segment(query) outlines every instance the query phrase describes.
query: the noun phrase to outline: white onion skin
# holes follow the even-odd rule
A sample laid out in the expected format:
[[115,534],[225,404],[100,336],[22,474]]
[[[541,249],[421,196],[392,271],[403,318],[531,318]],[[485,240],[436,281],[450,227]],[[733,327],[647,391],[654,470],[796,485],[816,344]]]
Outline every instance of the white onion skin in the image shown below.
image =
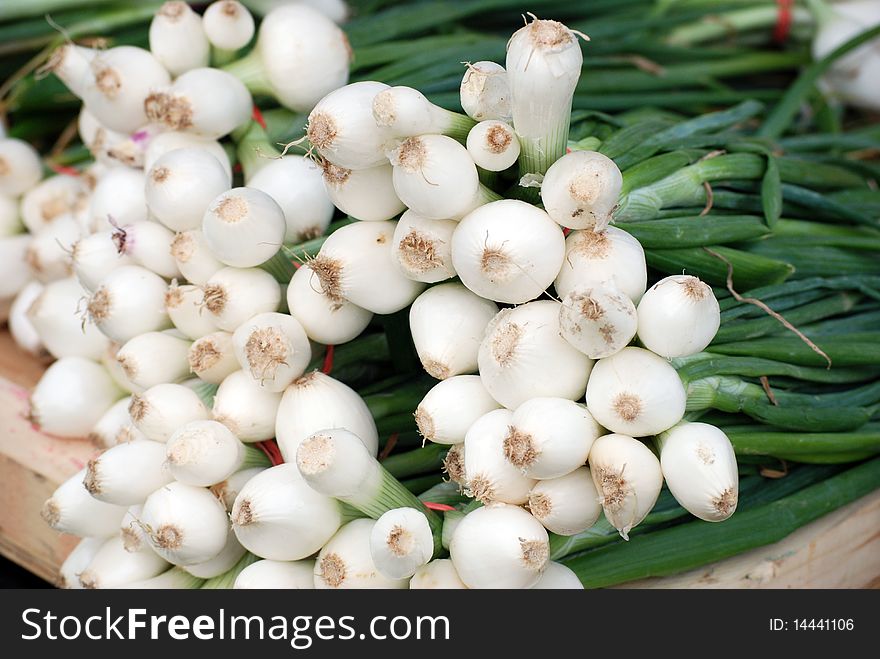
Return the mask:
[[458,224],[453,220],[433,220],[424,218],[409,210],[404,212],[397,224],[393,238],[394,249],[399,267],[407,278],[427,283],[434,283],[452,278],[456,275],[452,259],[452,236]]
[[151,494],[144,503],[141,520],[150,530],[146,537],[154,551],[170,563],[183,566],[192,565],[208,561],[220,553],[226,544],[228,524],[225,508],[209,490],[176,482],[171,482]]
[[19,234],[24,228],[19,215],[19,207],[18,200],[0,193],[0,238],[10,237]]
[[599,495],[588,467],[583,466],[571,472],[556,478],[538,481],[529,494],[529,507],[533,515],[551,532],[566,536],[576,535],[594,526],[603,510],[599,502]]
[[170,326],[164,303],[166,283],[161,277],[141,266],[130,265],[117,268],[102,279],[89,301],[88,309],[91,322],[97,325],[98,329],[113,341],[123,343],[145,332],[161,330]]
[[274,199],[282,209],[285,221],[284,242],[299,242],[322,235],[330,224],[334,211],[334,207],[324,188],[322,171],[308,158],[301,156],[286,156],[282,158],[271,160],[248,179],[247,186],[264,192]]
[[738,474],[736,457],[730,441],[723,431],[709,424],[682,422],[659,437],[661,468],[671,493],[684,508],[700,519],[711,522],[724,521],[734,513],[738,502]]
[[286,294],[289,313],[299,321],[309,338],[319,343],[330,345],[342,344],[352,340],[361,334],[373,317],[373,313],[345,300],[336,301],[323,294],[314,274],[306,263],[295,272],[287,288]]
[[235,356],[232,334],[228,332],[215,331],[196,339],[190,347],[188,360],[191,372],[202,380],[214,384],[220,384],[231,374],[241,368]]
[[177,234],[171,246],[171,252],[184,278],[192,284],[204,287],[212,277],[225,267],[211,252],[203,234],[200,229],[192,229]]
[[20,205],[21,220],[29,232],[36,234],[56,218],[66,213],[73,213],[84,202],[87,191],[84,181],[79,177],[59,175],[48,177],[31,188],[23,195]]
[[248,566],[237,576],[233,586],[234,589],[314,589],[314,560],[307,559],[296,561],[276,561],[268,559],[262,559]]
[[243,442],[257,442],[271,439],[275,434],[275,424],[282,395],[264,390],[255,383],[249,375],[239,370],[230,374],[221,382],[215,397],[212,413],[214,419],[224,424]]
[[129,410],[132,422],[146,437],[157,442],[166,442],[179,427],[190,422],[209,418],[209,412],[202,401],[194,391],[185,385],[169,383],[162,383],[146,389],[143,393],[133,395]]
[[466,585],[462,582],[450,559],[435,559],[417,569],[410,581],[410,589],[467,589]]
[[467,138],[467,148],[477,166],[488,171],[503,171],[515,164],[520,153],[520,145],[517,137],[513,129],[509,124],[495,120],[479,122],[470,131]]
[[373,81],[360,81],[340,87],[327,94],[317,102],[309,116],[308,134],[311,142],[322,157],[337,167],[349,170],[364,170],[388,165],[388,160],[385,154],[386,142],[391,136],[377,126],[372,114],[372,105],[375,95],[389,88],[385,83]]
[[268,13],[262,22],[258,33],[256,50],[259,54],[265,74],[279,102],[292,110],[303,112],[311,110],[320,99],[330,92],[343,86],[348,81],[350,53],[347,37],[336,25],[322,14],[301,4],[280,6]]
[[278,411],[275,432],[275,436],[283,457],[289,462],[295,461],[297,449],[302,442],[315,432],[336,428],[344,428],[358,436],[374,457],[378,451],[378,433],[375,422],[362,398],[350,387],[321,372],[313,371],[292,383],[284,392]]
[[73,277],[50,282],[46,285],[27,311],[28,318],[39,335],[43,344],[51,355],[57,358],[73,356],[99,360],[108,347],[109,341],[93,324],[83,323],[82,310],[82,301],[88,294]]
[[11,335],[17,346],[23,350],[37,357],[45,354],[46,349],[36,328],[28,315],[28,310],[43,291],[44,287],[40,282],[32,281],[25,286],[17,295],[10,306],[8,322],[8,327]]
[[467,431],[475,421],[485,414],[500,407],[485,388],[478,375],[457,375],[439,382],[427,393],[417,408],[415,414],[416,421],[420,432],[425,439],[436,443],[448,445],[460,444],[464,441]]
[[512,504],[524,504],[528,499],[529,491],[536,482],[504,458],[504,442],[513,421],[513,413],[505,409],[498,409],[487,413],[475,421],[466,434],[464,442],[464,464],[467,481],[467,488],[473,497],[484,503],[501,502]]
[[172,481],[174,477],[165,469],[165,448],[162,443],[149,440],[140,440],[118,444],[108,449],[89,462],[83,484],[93,497],[104,502],[124,506],[130,506],[140,504],[154,491]]
[[540,579],[531,589],[577,589],[582,590],[585,588],[574,572],[566,566],[557,562],[549,561]]
[[498,312],[498,307],[492,302],[479,297],[460,284],[448,283],[432,287],[420,295],[412,304],[409,315],[410,329],[416,350],[424,368],[433,378],[442,379],[476,371],[479,347],[489,323]]
[[553,163],[545,174],[541,188],[541,197],[545,209],[552,219],[562,226],[574,229],[604,229],[610,220],[622,187],[622,175],[613,160],[600,153],[592,151],[572,151]]
[[544,211],[524,202],[516,200],[500,200],[483,205],[470,213],[460,222],[453,235],[452,248],[453,264],[463,283],[477,295],[500,302],[518,304],[527,302],[539,296],[550,286],[563,263],[565,248],[565,239],[560,229]]
[[284,239],[286,224],[283,211],[276,201],[266,193],[254,188],[242,187],[223,192],[211,202],[203,217],[201,229],[209,248],[218,259],[227,265],[240,268],[256,267],[269,260],[279,251]]
[[67,277],[72,274],[72,265],[70,257],[74,244],[80,239],[81,229],[77,220],[72,214],[66,214],[57,218],[33,236],[27,248],[26,259],[32,276],[45,283]]
[[179,131],[166,131],[152,136],[146,146],[143,157],[143,168],[145,172],[149,172],[160,157],[173,150],[185,148],[196,148],[204,150],[214,156],[221,165],[231,182],[232,170],[228,155],[223,147],[219,142],[191,133]]
[[565,257],[555,283],[557,294],[561,297],[565,297],[578,285],[584,283],[599,283],[611,281],[636,304],[647,289],[647,268],[643,249],[638,241],[623,230],[610,226],[600,233],[596,233],[589,230],[572,231],[565,241]]
[[460,86],[460,98],[462,107],[468,116],[477,121],[496,120],[511,122],[511,97],[506,70],[502,65],[489,61],[481,61],[468,65]]
[[562,299],[559,318],[561,334],[570,344],[593,360],[610,356],[624,348],[634,338],[638,325],[638,319],[633,302],[610,281],[600,284],[582,284],[575,287]]
[[86,568],[78,577],[83,588],[94,589],[117,588],[132,582],[139,581],[157,576],[169,568],[169,564],[148,547],[136,552],[127,551],[121,537],[112,537],[107,540],[96,553]]
[[157,159],[148,171],[145,181],[145,199],[152,215],[168,228],[178,232],[199,228],[205,213],[213,200],[231,187],[231,177],[221,162],[207,149],[196,147],[187,147],[169,151]]
[[[505,445],[505,456],[531,478],[544,479],[557,478],[573,471],[586,462],[592,443],[603,432],[585,406],[566,399],[543,397],[535,397],[521,404],[514,411],[510,429],[516,431],[511,440],[518,436],[520,444]],[[533,457],[528,454],[532,452],[536,453]]]
[[283,392],[290,383],[302,376],[312,357],[312,353],[308,337],[299,322],[290,315],[270,312],[257,315],[247,321],[236,330],[233,336],[234,350],[239,364],[244,372],[249,374],[260,387],[276,393]]
[[13,297],[31,280],[31,274],[27,262],[27,252],[32,239],[31,235],[26,233],[10,237],[0,238],[0,283],[0,300],[5,300]]
[[116,535],[119,530],[121,521],[127,510],[126,507],[105,503],[93,498],[83,486],[84,468],[62,483],[44,504],[40,513],[44,521],[56,531],[84,537],[100,537],[104,538]]
[[86,84],[82,96],[86,105],[99,121],[108,128],[124,133],[130,133],[147,124],[148,120],[144,110],[144,102],[152,89],[166,85],[171,81],[168,72],[150,52],[133,46],[119,46],[97,53],[91,62],[92,71],[95,77]]
[[306,559],[323,547],[337,531],[343,520],[339,503],[334,499],[317,493],[308,486],[302,478],[295,464],[282,464],[265,470],[253,477],[239,492],[232,509],[231,516],[234,531],[240,543],[255,555],[272,560],[286,561]]
[[628,347],[611,356],[596,362],[589,380],[586,393],[587,406],[595,419],[604,427],[613,432],[636,437],[643,437],[657,434],[671,427],[680,421],[685,412],[686,392],[674,368],[663,358],[641,348]]
[[46,433],[62,437],[78,437],[87,435],[98,420],[123,394],[109,374],[101,365],[81,357],[63,357],[50,366],[43,375],[31,394],[31,419]]
[[246,550],[238,541],[233,531],[230,529],[227,535],[227,542],[223,549],[215,557],[204,562],[182,567],[185,571],[194,576],[204,579],[208,579],[222,575],[233,568],[245,554]]
[[[549,539],[543,526],[523,509],[509,504],[494,504],[469,512],[457,526],[449,548],[451,558],[461,580],[470,588],[530,588],[537,583],[546,564],[549,553]],[[524,552],[529,557],[528,562],[524,562]]]
[[387,162],[364,169],[346,169],[326,161],[323,167],[322,178],[326,193],[334,205],[347,215],[362,221],[383,221],[392,219],[407,209],[405,204],[399,199],[393,185],[393,169]]
[[71,258],[75,274],[83,288],[92,293],[99,285],[101,280],[117,267],[134,264],[134,260],[127,254],[120,254],[113,240],[113,232],[109,230],[103,230],[81,238],[73,246]]
[[[408,581],[404,579],[391,579],[382,575],[373,562],[370,550],[370,535],[376,522],[369,519],[356,519],[341,527],[322,549],[317,558],[314,570],[315,589],[384,589],[389,588],[404,589],[408,587]],[[332,565],[342,567],[332,572],[328,569]]]
[[57,587],[65,589],[82,589],[78,576],[83,571],[106,540],[105,538],[91,538],[87,537],[82,539],[67,556],[59,569]]
[[558,324],[559,303],[551,301],[536,301],[515,308],[502,310],[490,324],[480,348],[478,358],[480,373],[484,386],[497,401],[512,410],[529,398],[539,396],[557,397],[577,400],[583,396],[592,365],[591,360],[573,348],[559,335]]
[[248,319],[259,313],[276,311],[281,301],[281,287],[271,274],[258,269],[226,267],[215,273],[206,283],[204,287],[207,311],[213,315],[216,324],[219,329],[232,332]]
[[155,15],[150,25],[149,32],[150,51],[165,67],[172,76],[178,76],[191,69],[208,66],[210,57],[210,46],[202,25],[202,18],[184,2],[166,2]]
[[624,539],[628,540],[629,531],[643,520],[655,505],[663,483],[663,477],[658,459],[645,444],[629,436],[618,434],[608,434],[595,441],[590,454],[590,470],[596,489],[600,495],[606,519],[616,528]]
[[662,279],[646,291],[639,304],[638,328],[639,338],[643,345],[653,352],[667,358],[687,356],[701,352],[711,343],[720,326],[720,308],[710,286],[695,277],[686,275],[675,275]]
[[192,285],[177,286],[173,282],[166,293],[165,302],[166,311],[175,328],[188,338],[195,340],[213,332],[217,329],[210,314],[205,311],[202,306],[204,294],[200,287]]
[[424,284],[407,279],[399,270],[393,251],[393,236],[396,223],[390,222],[358,222],[342,227],[330,235],[324,243],[317,257],[309,263],[314,274],[313,285],[335,301],[346,300],[376,314],[388,314],[399,311],[409,305],[424,288]]
[[235,0],[220,0],[209,5],[202,16],[203,27],[209,41],[214,47],[222,50],[233,51],[244,47],[249,43],[255,32],[255,26],[253,17],[246,7]]
[[0,195],[15,197],[19,196],[37,184],[42,177],[42,167],[38,152],[29,144],[22,140],[15,138],[0,137],[0,165],[0,173]]

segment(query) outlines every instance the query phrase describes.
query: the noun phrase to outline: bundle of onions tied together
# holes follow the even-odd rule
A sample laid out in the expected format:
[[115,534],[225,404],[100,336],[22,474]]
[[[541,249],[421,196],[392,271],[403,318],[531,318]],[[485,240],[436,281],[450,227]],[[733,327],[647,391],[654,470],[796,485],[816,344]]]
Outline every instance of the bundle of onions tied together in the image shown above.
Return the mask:
[[[97,156],[94,190],[62,176],[39,184],[59,195],[75,188],[69,214],[78,231],[70,267],[38,293],[26,316],[40,344],[57,358],[33,393],[31,417],[51,434],[92,436],[108,447],[46,501],[42,515],[53,528],[85,537],[61,570],[71,587],[195,587],[394,588],[581,587],[571,570],[550,560],[550,537],[579,534],[604,515],[624,537],[649,514],[665,481],[680,504],[702,520],[723,521],[737,508],[738,477],[733,448],[723,432],[707,424],[684,422],[686,389],[668,360],[703,351],[719,327],[719,306],[709,286],[687,275],[667,277],[648,288],[644,253],[637,240],[612,225],[622,177],[612,160],[594,151],[567,150],[571,100],[583,63],[578,36],[559,22],[534,19],[512,36],[505,67],[487,61],[468,65],[460,90],[465,116],[436,107],[415,89],[338,78],[333,91],[278,89],[281,79],[262,56],[284,14],[266,16],[253,53],[227,69],[295,109],[311,108],[307,133],[312,157],[256,158],[242,151],[245,187],[233,188],[227,156],[217,140],[250,121],[250,91],[233,74],[205,66],[205,54],[180,53],[161,35],[175,19],[209,27],[183,3],[166,3],[150,30],[153,53],[127,47],[98,53],[68,46],[52,66],[85,104],[79,129]],[[472,501],[444,513],[425,506],[377,459],[379,431],[371,409],[353,389],[311,366],[323,347],[353,341],[378,316],[408,308],[412,340],[426,372],[439,380],[414,411],[423,438],[448,447],[444,469]],[[296,270],[282,245],[325,233],[336,207],[356,221],[333,230],[314,257]],[[333,23],[305,7],[278,9],[315,25],[295,34],[345,37]],[[284,463],[273,465],[253,444],[275,438]],[[120,160],[101,147],[117,137],[129,156]]]

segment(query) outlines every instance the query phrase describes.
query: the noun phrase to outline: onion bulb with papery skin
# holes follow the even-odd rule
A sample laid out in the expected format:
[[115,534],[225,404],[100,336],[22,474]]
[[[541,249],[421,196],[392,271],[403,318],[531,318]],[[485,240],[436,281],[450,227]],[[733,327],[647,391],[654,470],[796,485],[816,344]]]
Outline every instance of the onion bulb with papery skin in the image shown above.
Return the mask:
[[468,430],[481,416],[500,407],[485,388],[478,375],[457,375],[437,383],[425,396],[415,410],[415,419],[420,433],[426,440],[441,444],[453,445],[462,443]]
[[460,284],[450,283],[432,287],[423,293],[413,302],[409,315],[410,330],[417,353],[424,368],[432,377],[442,380],[452,376],[476,371],[478,351],[487,326],[498,312],[498,307],[492,302],[479,297]]
[[165,131],[151,137],[146,145],[143,156],[143,167],[145,172],[149,172],[159,158],[171,151],[186,148],[198,148],[206,151],[215,157],[220,163],[230,180],[232,171],[228,155],[223,147],[218,141],[206,138],[192,133],[176,131]]
[[341,527],[322,549],[317,558],[314,570],[315,588],[320,589],[366,589],[407,588],[408,584],[407,579],[394,579],[383,576],[374,563],[370,549],[370,538],[376,521],[368,519],[356,519]]
[[245,485],[252,478],[266,469],[265,467],[251,467],[253,468],[242,469],[236,472],[220,483],[214,485],[210,488],[226,507],[227,511],[231,512],[235,500],[241,490]]
[[629,297],[622,293],[612,281],[601,283],[589,283],[577,285],[568,292],[561,302],[559,321],[561,335],[573,346],[593,360],[609,356],[624,348],[634,338],[638,324],[636,309]]
[[684,275],[674,275],[662,279],[647,290],[638,305],[638,333],[640,341],[651,351],[668,358],[688,356],[702,351],[711,343],[720,326],[720,309],[711,287],[694,276]]
[[300,242],[321,236],[327,228],[333,216],[334,207],[324,188],[322,172],[316,164],[306,157],[289,155],[282,158],[271,160],[247,180],[247,186],[264,192],[281,206],[286,224],[284,242]]
[[549,561],[540,579],[531,589],[551,589],[555,590],[568,589],[584,589],[583,585],[575,573],[569,567],[557,562]]
[[106,540],[105,538],[83,538],[67,556],[59,569],[57,587],[64,589],[81,589],[82,587],[79,581],[79,575],[83,571]]
[[549,531],[560,535],[569,536],[581,533],[594,525],[602,511],[599,495],[588,467],[582,466],[566,474],[555,478],[538,481],[529,493],[528,505],[531,512],[545,527]]
[[653,507],[662,488],[663,478],[659,460],[645,444],[629,436],[618,434],[602,436],[594,442],[590,455],[590,471],[606,517],[624,539],[628,540],[629,531],[643,520]]
[[47,178],[29,189],[22,197],[20,207],[21,220],[29,232],[35,234],[48,225],[55,219],[67,213],[75,213],[86,199],[87,189],[80,177],[58,175]]
[[490,61],[480,61],[472,64],[466,63],[467,69],[462,79],[460,87],[460,96],[461,106],[468,115],[477,121],[498,120],[509,123],[511,121],[510,90],[506,71],[502,65]]
[[198,339],[217,330],[211,315],[203,307],[204,293],[200,287],[191,285],[178,286],[174,280],[166,293],[165,300],[165,308],[175,328],[189,339]]
[[572,231],[565,241],[565,256],[555,283],[557,294],[563,298],[580,284],[593,282],[598,283],[611,281],[636,304],[645,291],[647,283],[647,268],[643,249],[637,239],[620,229],[611,226],[598,233],[591,230]]
[[9,237],[19,234],[23,227],[19,214],[19,207],[18,200],[0,193],[0,238]]
[[27,317],[39,336],[48,353],[57,358],[73,356],[99,360],[108,346],[109,340],[93,325],[83,323],[82,312],[83,300],[88,294],[73,277],[51,282],[45,286],[27,310]]
[[45,372],[31,394],[29,418],[44,432],[63,437],[79,437],[87,435],[98,420],[123,394],[105,369],[93,361],[79,357],[63,357],[50,366]]
[[93,498],[83,485],[86,470],[82,469],[62,483],[43,505],[40,514],[43,520],[54,530],[82,537],[107,537],[118,534],[121,521],[127,510],[126,507],[106,503]]
[[204,297],[206,310],[213,315],[216,324],[220,329],[231,332],[238,328],[243,322],[259,313],[276,311],[281,301],[281,288],[273,276],[262,270],[251,268],[241,268],[227,267],[215,273],[204,285]]
[[312,353],[308,337],[302,327],[296,319],[286,314],[271,312],[256,315],[241,325],[233,334],[233,343],[236,357],[244,372],[249,374],[257,384],[268,391],[283,392],[288,385],[303,374],[311,359]]
[[[178,427],[168,440],[164,447],[167,458],[166,465],[167,470],[176,480],[190,485],[211,486],[224,481],[238,471],[250,457],[245,447],[231,432],[226,426],[214,420],[195,420]],[[257,456],[258,449],[252,449]],[[265,460],[263,453],[258,454]]]
[[467,589],[466,585],[462,582],[450,559],[435,559],[417,569],[410,581],[410,589]]
[[354,339],[366,328],[373,317],[373,313],[344,300],[334,300],[323,293],[309,265],[305,264],[295,272],[287,288],[286,296],[290,315],[298,320],[310,339],[319,343],[330,345],[345,343]]
[[592,151],[574,151],[565,155],[550,166],[543,179],[541,187],[541,198],[545,209],[552,219],[562,226],[577,229],[591,228],[595,231],[603,231],[611,220],[623,182],[622,175],[613,160],[600,153]]
[[263,559],[248,566],[238,574],[233,586],[234,589],[314,589],[314,560],[282,561]]
[[364,169],[349,169],[338,166],[326,159],[322,164],[323,180],[326,192],[333,204],[343,212],[358,220],[369,221],[382,221],[392,219],[407,208],[398,197],[393,185],[393,170],[390,164],[386,163]]
[[120,254],[113,240],[113,230],[103,230],[81,238],[73,245],[71,256],[74,272],[82,287],[91,293],[98,287],[101,280],[117,267],[134,264],[134,260],[127,254]]
[[72,266],[70,256],[74,244],[79,240],[81,233],[81,228],[76,218],[70,214],[66,214],[57,218],[49,225],[33,236],[27,248],[26,255],[27,264],[33,277],[45,283],[72,275]]
[[233,531],[229,529],[227,533],[227,541],[223,549],[213,558],[203,562],[181,568],[189,574],[202,579],[209,579],[223,575],[236,567],[246,554],[246,550],[238,541]]
[[397,224],[393,239],[394,251],[399,266],[406,277],[415,281],[434,283],[454,277],[456,273],[452,261],[452,236],[458,224],[452,220],[435,220],[424,218],[413,212],[408,210],[401,217]]
[[346,84],[348,80],[351,51],[345,33],[321,13],[300,3],[284,5],[274,9],[265,16],[260,26],[253,54],[239,64],[242,78],[246,80],[251,77],[258,77],[260,88],[274,95],[283,106],[299,112],[309,112],[322,97]]
[[94,230],[99,231],[144,221],[149,217],[144,194],[145,186],[145,175],[141,170],[125,167],[114,167],[105,173],[96,185],[89,202],[90,227]]
[[294,381],[285,391],[278,409],[275,436],[282,454],[286,461],[294,461],[299,444],[315,432],[337,428],[344,428],[358,436],[374,457],[378,452],[378,433],[375,422],[362,398],[351,388],[339,381],[318,371],[313,371]]
[[35,356],[44,355],[46,350],[39,333],[28,314],[29,309],[42,293],[45,287],[40,282],[32,281],[22,288],[13,301],[9,311],[8,326],[11,335],[17,346],[23,350]]
[[549,552],[549,539],[546,531],[536,519],[520,507],[507,504],[491,504],[468,513],[455,530],[449,550],[452,561],[462,581],[470,588],[529,588],[536,584],[548,562]]
[[478,419],[467,432],[464,443],[464,467],[467,480],[467,491],[476,499],[484,503],[499,501],[514,504],[521,504],[527,501],[529,491],[536,481],[527,476],[505,458],[504,445],[513,421],[513,413],[505,409],[498,409],[487,413]]
[[484,385],[491,395],[505,407],[514,408],[529,399],[538,396],[558,397],[576,400],[583,396],[592,365],[592,361],[576,350],[560,336],[558,323],[559,303],[551,301],[536,301],[515,308],[502,310],[489,325],[479,350],[478,360],[480,375]]
[[671,493],[682,506],[697,517],[705,521],[718,522],[729,518],[736,510],[738,499],[738,474],[736,457],[730,441],[724,432],[711,424],[683,422],[658,436],[658,443],[662,471]]
[[168,87],[162,89],[157,86],[143,102],[149,121],[162,125],[171,130],[192,132],[207,138],[217,139],[230,133],[247,122],[252,114],[252,99],[246,87],[235,76],[216,68],[196,68],[183,73]]
[[199,228],[206,210],[219,195],[229,189],[231,179],[224,167],[211,152],[203,148],[188,147],[173,150],[159,157],[148,171],[145,186],[145,199],[150,211],[156,219],[170,229],[180,231]]
[[539,20],[532,15],[533,20],[515,32],[508,42],[505,65],[510,92],[512,121],[522,146],[520,161],[520,173],[544,174],[551,165],[565,154],[570,121],[572,99],[581,71],[583,59],[577,35],[561,23],[549,20]]
[[144,106],[153,89],[170,84],[170,77],[166,69],[149,51],[132,46],[119,46],[97,53],[90,63],[92,75],[82,91],[82,98],[89,111],[107,128],[124,133],[132,133],[149,122]]
[[164,304],[166,284],[161,277],[141,266],[130,265],[117,268],[104,277],[89,299],[86,307],[89,319],[93,323],[109,338],[118,342],[125,342],[140,334],[169,327],[170,323]]
[[254,382],[250,376],[242,371],[235,371],[226,377],[221,383],[216,393],[212,413],[214,419],[224,424],[243,442],[255,442],[267,440],[275,436],[275,426],[282,395],[267,391]]
[[627,347],[614,355],[597,361],[591,373],[586,393],[587,404],[591,414],[602,426],[614,432],[639,437],[654,435],[668,429],[680,421],[685,412],[686,394],[684,387],[676,371],[665,359],[641,348]]
[[241,368],[235,356],[232,334],[228,332],[218,331],[204,335],[192,343],[188,355],[188,362],[192,373],[202,380],[214,384],[219,384],[232,373]]
[[208,561],[221,552],[227,541],[228,520],[225,509],[219,500],[207,489],[176,482],[171,482],[152,493],[146,500],[143,507],[141,522],[144,526],[150,546],[161,556],[171,563],[184,566]]
[[211,251],[220,261],[228,265],[240,268],[254,267],[266,262],[279,251],[284,239],[286,224],[283,211],[276,201],[266,193],[254,188],[242,187],[223,192],[209,204],[202,221],[202,232]]
[[556,478],[571,472],[585,463],[593,442],[601,433],[601,429],[585,406],[563,398],[538,398],[528,399],[515,409],[503,446],[505,458],[515,467],[531,478],[543,479]]
[[475,208],[491,200],[485,189],[481,187],[476,166],[467,150],[453,138],[443,135],[422,135],[405,139],[397,148],[389,151],[389,159],[393,167],[393,184],[398,197],[408,208],[429,219],[454,219],[462,217]]
[[424,284],[407,279],[398,268],[393,251],[393,236],[396,225],[392,222],[358,222],[339,228],[327,238],[317,256],[308,263],[313,275],[312,284],[333,302],[348,301],[374,313],[389,314],[400,310],[410,304],[424,288]]
[[479,122],[468,133],[466,146],[476,165],[488,171],[502,171],[515,164],[520,153],[520,145],[517,137],[513,129],[509,124],[495,120]]
[[42,176],[42,168],[38,152],[29,144],[21,139],[0,137],[0,194],[11,197],[16,197],[23,194],[37,184]]
[[90,64],[100,51],[98,49],[77,45],[72,41],[68,41],[58,47],[51,53],[44,70],[53,74],[77,97],[82,98],[86,87],[94,81],[94,76]]
[[174,235],[171,231],[157,222],[145,221],[130,225],[118,226],[111,235],[118,251],[131,257],[134,262],[165,278],[171,279],[180,276],[180,272],[170,250]]
[[377,126],[372,113],[373,98],[379,93],[389,88],[385,83],[372,81],[361,81],[338,88],[321,98],[310,114],[307,130],[309,141],[322,157],[338,167],[353,170],[368,169],[388,164],[386,153],[387,145],[392,136],[386,131]]
[[165,467],[165,445],[151,440],[140,440],[115,445],[88,462],[83,482],[84,487],[96,499],[117,505],[128,506],[143,503],[152,492],[172,481],[174,477]]
[[306,484],[295,464],[282,464],[265,470],[251,478],[240,491],[232,508],[231,517],[234,532],[243,546],[256,555],[267,559],[284,561],[305,559],[321,549],[336,532],[344,521],[341,505],[334,499],[317,493]]
[[188,387],[180,384],[161,383],[147,389],[141,393],[132,395],[128,410],[132,422],[147,437],[158,442],[166,442],[178,428],[192,421],[208,419],[210,415],[208,409],[196,393]]
[[518,200],[502,200],[489,203],[471,212],[460,222],[453,235],[452,244],[452,256],[455,270],[465,285],[477,295],[500,302],[520,304],[538,297],[550,285],[562,266],[565,250],[565,239],[559,227],[539,208]]
[[84,589],[103,589],[125,587],[130,583],[152,578],[162,574],[170,567],[169,563],[159,556],[150,548],[146,546],[134,552],[127,550],[123,539],[117,536],[107,539],[84,570],[79,575],[79,581]]
[[94,444],[105,448],[109,448],[124,442],[146,439],[133,425],[128,411],[131,401],[131,396],[119,400],[108,409],[95,424],[89,434],[88,439]]
[[171,332],[147,332],[129,340],[117,352],[116,359],[130,382],[136,386],[145,389],[163,383],[181,381],[189,375],[189,367],[187,357],[191,342]]
[[31,274],[27,264],[27,252],[32,239],[31,234],[21,234],[9,237],[0,238],[0,300],[12,298],[31,280]]
[[[171,254],[174,258],[182,274],[190,283],[202,286],[206,285],[211,277],[224,268],[223,264],[212,254],[200,229],[192,229],[176,235],[171,245]],[[198,221],[201,222],[201,215]]]
[[236,0],[220,0],[209,5],[203,14],[202,21],[204,30],[209,41],[214,47],[223,51],[233,51],[241,49],[249,43],[255,32],[255,26],[253,17],[248,9]]
[[430,561],[434,552],[434,538],[426,515],[421,511],[414,508],[402,507],[389,509],[379,517],[372,529],[370,539],[370,549],[374,564],[381,574],[387,578],[398,579],[412,577],[416,570]]
[[179,0],[173,0],[164,3],[154,16],[149,29],[149,40],[151,52],[165,67],[172,76],[178,76],[191,69],[208,66],[210,56],[210,46],[202,25],[202,18],[190,8],[187,3]]

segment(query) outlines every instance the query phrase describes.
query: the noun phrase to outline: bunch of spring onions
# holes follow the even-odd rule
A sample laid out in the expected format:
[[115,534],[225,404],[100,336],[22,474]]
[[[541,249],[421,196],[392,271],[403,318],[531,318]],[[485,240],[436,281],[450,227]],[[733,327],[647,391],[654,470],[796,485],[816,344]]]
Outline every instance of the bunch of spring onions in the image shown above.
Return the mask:
[[[85,537],[61,570],[69,587],[578,588],[674,571],[723,555],[707,548],[755,523],[738,550],[770,542],[788,527],[773,523],[789,509],[823,497],[838,507],[877,486],[877,466],[797,468],[776,487],[765,486],[750,458],[842,463],[862,460],[878,451],[875,321],[879,273],[863,252],[877,247],[877,200],[865,182],[872,166],[814,153],[817,144],[873,144],[876,134],[789,139],[794,158],[771,149],[776,133],[757,134],[746,122],[763,110],[754,102],[684,121],[666,112],[638,111],[616,117],[572,111],[583,65],[581,35],[558,22],[533,19],[511,37],[505,63],[472,60],[459,77],[462,114],[437,106],[416,88],[348,78],[346,37],[333,22],[304,6],[281,7],[263,19],[253,50],[234,60],[255,34],[245,7],[224,0],[199,15],[181,2],[165,3],[150,24],[150,49],[61,47],[50,68],[83,103],[77,129],[96,161],[83,175],[41,178],[39,155],[20,141],[6,140],[10,209],[29,229],[2,280],[22,281],[10,324],[19,343],[57,358],[31,396],[31,419],[51,435],[89,436],[105,449],[58,489],[41,511],[53,529]],[[309,115],[305,139],[289,144],[283,157],[252,112],[252,92]],[[297,73],[298,58],[268,59],[287,21],[312,21],[296,38],[328,40],[321,77]],[[643,572],[621,571],[616,556],[642,551],[643,543],[690,542],[678,562],[637,561]],[[419,435],[431,444],[389,456],[395,445],[417,444]],[[434,382],[411,374],[412,358]],[[763,126],[780,124],[782,103]]]

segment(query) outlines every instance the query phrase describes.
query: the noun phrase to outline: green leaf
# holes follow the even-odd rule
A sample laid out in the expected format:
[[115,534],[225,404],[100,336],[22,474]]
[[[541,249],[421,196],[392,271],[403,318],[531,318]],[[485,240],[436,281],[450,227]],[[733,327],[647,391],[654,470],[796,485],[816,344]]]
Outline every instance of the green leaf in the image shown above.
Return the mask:
[[762,180],[761,191],[762,204],[765,220],[768,227],[773,228],[781,216],[782,206],[782,191],[779,170],[776,158],[772,155],[767,155],[767,166]]

